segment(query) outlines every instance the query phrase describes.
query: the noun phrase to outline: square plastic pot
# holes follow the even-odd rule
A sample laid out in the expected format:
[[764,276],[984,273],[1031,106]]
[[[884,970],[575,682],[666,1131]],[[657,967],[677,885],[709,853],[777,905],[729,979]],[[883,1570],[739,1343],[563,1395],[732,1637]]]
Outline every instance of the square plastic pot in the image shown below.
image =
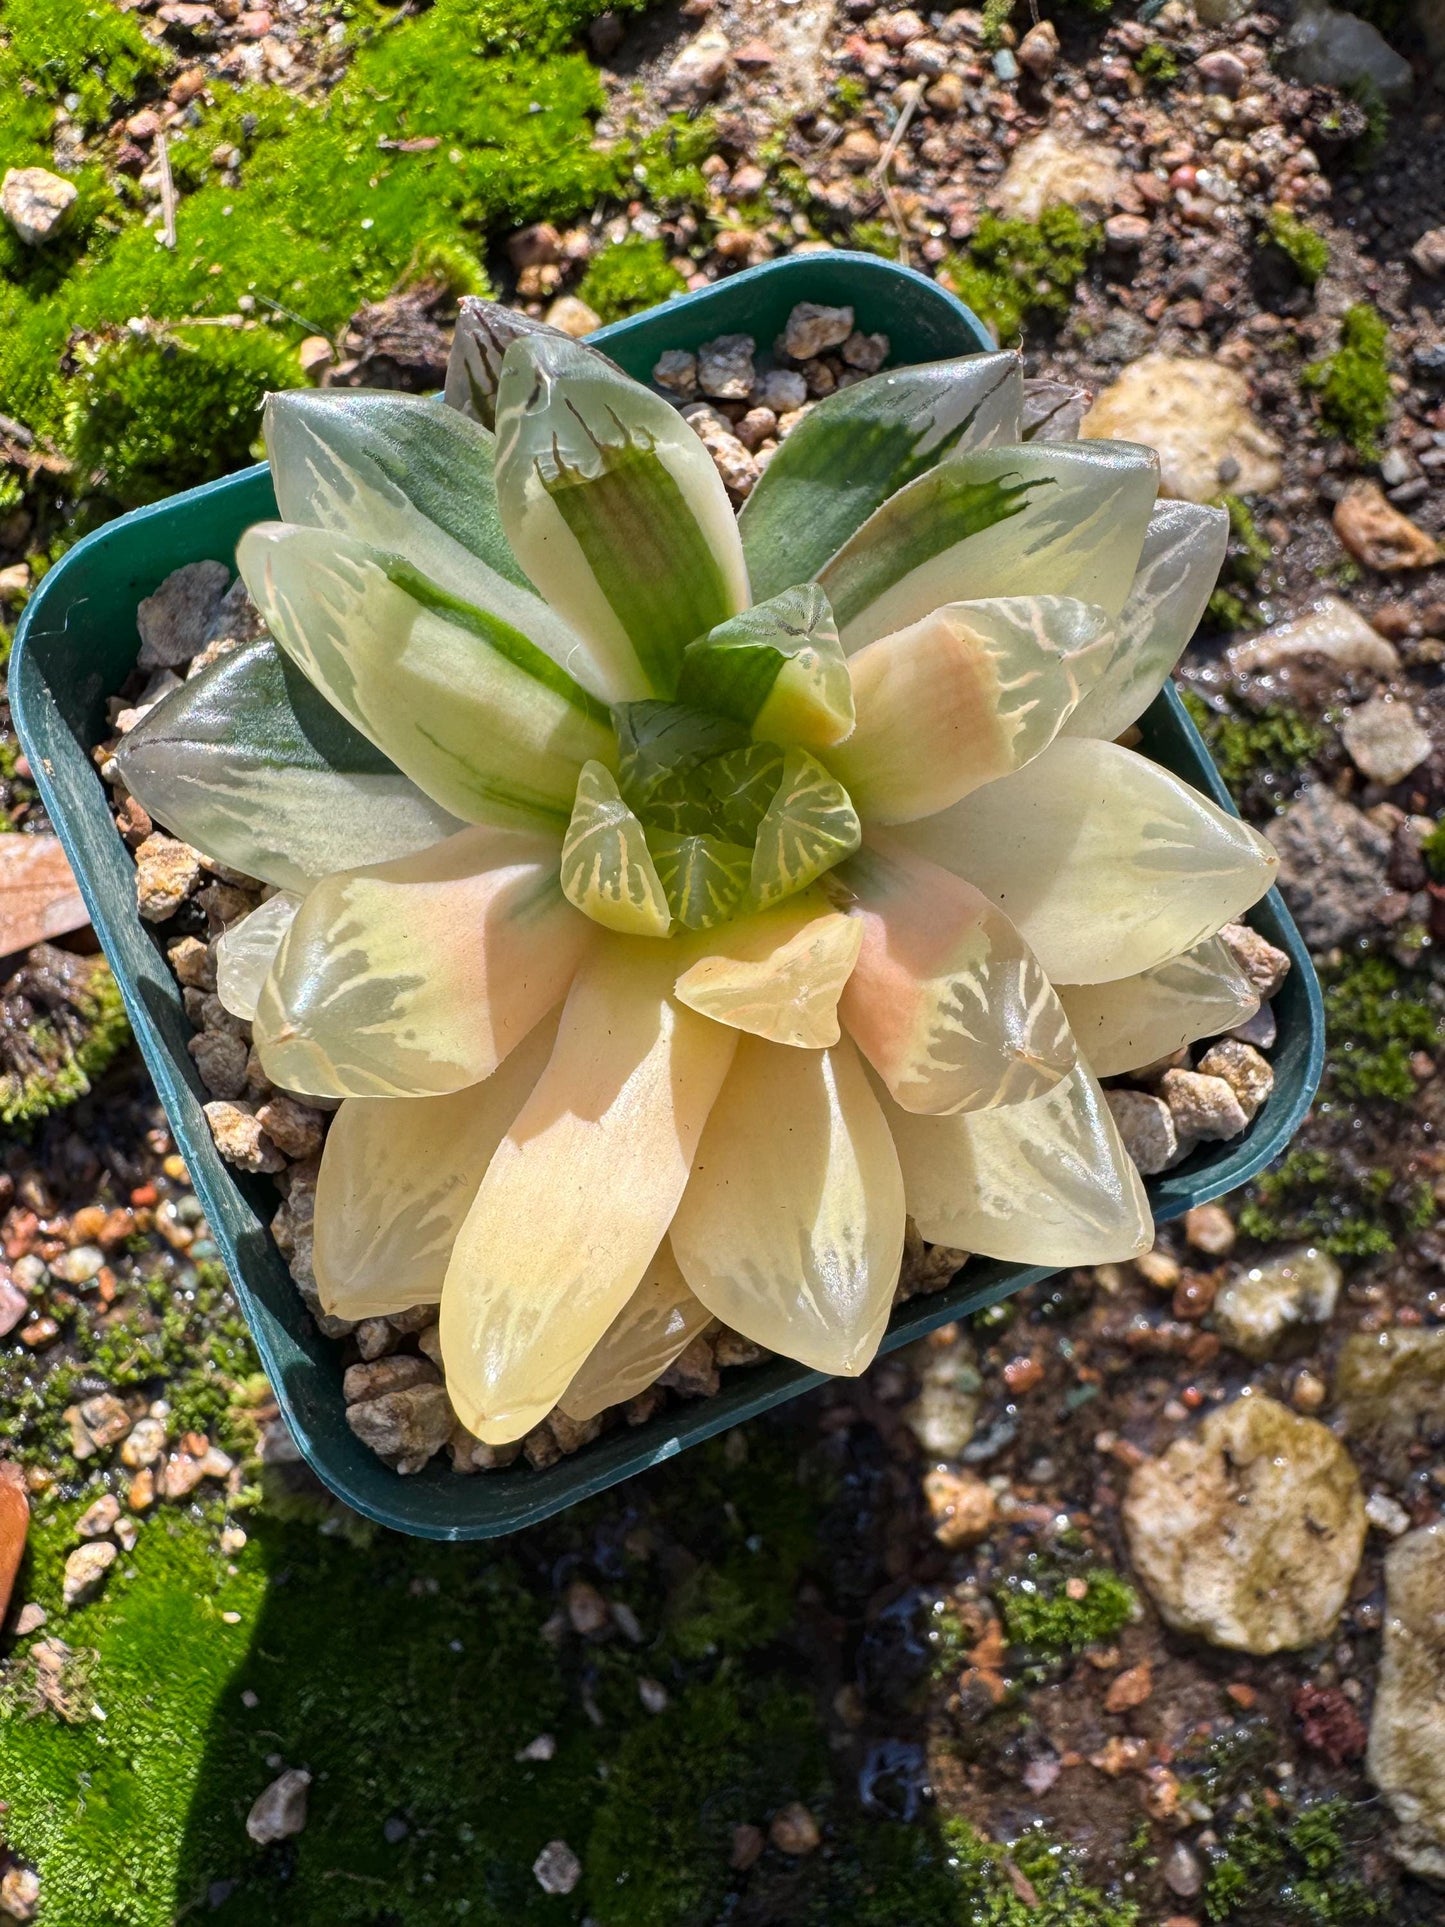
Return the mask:
[[[268,470],[261,465],[115,520],[78,544],[44,577],[21,622],[9,674],[15,723],[49,814],[67,850],[174,1133],[278,1399],[305,1458],[329,1487],[362,1514],[402,1532],[443,1539],[483,1539],[525,1527],[819,1384],[822,1375],[780,1358],[730,1374],[719,1396],[676,1406],[636,1429],[619,1427],[542,1472],[524,1465],[460,1478],[442,1457],[418,1475],[401,1478],[372,1455],[348,1430],[342,1401],[340,1348],[317,1331],[266,1228],[278,1202],[270,1182],[235,1173],[219,1159],[201,1108],[206,1097],[185,1046],[191,1030],[159,936],[136,913],[133,862],[117,833],[89,750],[105,732],[105,701],[130,674],[138,649],[136,605],[176,568],[207,557],[233,564],[236,540],[248,524],[276,514]],[[691,348],[723,332],[747,332],[769,345],[797,301],[852,304],[860,329],[888,333],[896,366],[984,350],[994,346],[973,314],[934,282],[875,256],[820,252],[780,260],[601,331],[597,338],[630,373],[643,380],[664,348]],[[1322,1064],[1323,1023],[1317,982],[1307,953],[1277,892],[1251,913],[1256,929],[1291,956],[1293,967],[1275,1004],[1279,1030],[1273,1093],[1244,1137],[1206,1146],[1149,1186],[1155,1217],[1165,1221],[1246,1181],[1285,1148],[1312,1099]],[[943,1291],[899,1308],[883,1342],[890,1350],[1051,1273],[977,1258]],[[1143,751],[1229,808],[1230,799],[1177,695],[1168,688],[1143,719]]]

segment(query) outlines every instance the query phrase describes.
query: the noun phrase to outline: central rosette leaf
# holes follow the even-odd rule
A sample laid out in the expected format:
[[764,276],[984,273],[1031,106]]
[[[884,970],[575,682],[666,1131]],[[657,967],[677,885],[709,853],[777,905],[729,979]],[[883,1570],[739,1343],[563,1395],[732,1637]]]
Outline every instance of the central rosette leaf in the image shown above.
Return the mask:
[[562,888],[574,906],[611,930],[654,937],[710,929],[738,915],[774,905],[802,890],[859,848],[860,821],[844,786],[814,753],[844,739],[855,725],[851,682],[827,599],[815,585],[803,585],[720,623],[687,645],[682,653],[675,698],[619,703],[612,712],[616,741],[615,767],[593,759],[582,770],[561,856]]

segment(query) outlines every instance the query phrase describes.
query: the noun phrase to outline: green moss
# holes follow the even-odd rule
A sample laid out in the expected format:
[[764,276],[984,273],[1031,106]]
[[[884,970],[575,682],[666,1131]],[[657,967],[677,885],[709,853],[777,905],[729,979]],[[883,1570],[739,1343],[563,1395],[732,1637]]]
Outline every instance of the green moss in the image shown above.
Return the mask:
[[1245,601],[1232,591],[1216,588],[1210,595],[1206,609],[1206,620],[1212,626],[1220,630],[1232,631],[1259,626],[1258,619]]
[[1342,319],[1340,345],[1333,355],[1308,365],[1301,374],[1302,385],[1319,396],[1321,418],[1327,428],[1348,442],[1364,460],[1377,456],[1380,436],[1389,418],[1392,393],[1387,356],[1388,324],[1373,306],[1361,303],[1349,308]]
[[1218,769],[1232,791],[1242,792],[1252,780],[1266,773],[1297,779],[1301,778],[1311,760],[1320,753],[1328,738],[1323,728],[1294,711],[1274,704],[1246,715],[1212,708],[1196,691],[1184,691],[1184,702],[1204,738]]
[[72,1050],[47,1017],[39,1020],[32,1028],[28,1042],[33,1052],[55,1068],[22,1076],[12,1073],[0,1076],[0,1122],[23,1131],[89,1093],[95,1081],[130,1042],[131,1035],[119,988],[107,964],[97,964],[89,991],[75,1005],[75,1014],[85,1028],[79,1044]]
[[899,258],[901,250],[900,238],[896,229],[890,222],[876,219],[857,222],[849,230],[849,244],[857,249],[895,260]]
[[1225,494],[1219,500],[1229,516],[1230,532],[1227,566],[1236,579],[1248,585],[1254,584],[1271,558],[1273,551],[1270,543],[1259,528],[1252,511],[1244,498],[1234,494]]
[[1287,258],[1304,284],[1312,289],[1331,264],[1331,251],[1327,239],[1316,229],[1281,204],[1271,207],[1266,219],[1262,243],[1271,245]]
[[1045,209],[1035,223],[983,214],[965,255],[952,257],[944,275],[956,291],[993,330],[1000,343],[1014,340],[1032,314],[1064,315],[1068,311],[1077,282],[1103,237],[1100,227],[1085,220],[1074,208],[1062,205]]
[[577,291],[580,298],[597,313],[603,322],[611,322],[660,303],[685,290],[686,281],[669,260],[663,242],[632,237],[607,247],[591,261]]
[[1319,1800],[1286,1816],[1254,1802],[1225,1832],[1219,1847],[1211,1854],[1203,1895],[1205,1916],[1209,1921],[1238,1923],[1242,1927],[1360,1927],[1391,1918],[1390,1902],[1370,1890],[1358,1862],[1370,1834],[1369,1822],[1345,1799]]
[[1421,843],[1421,855],[1431,878],[1435,881],[1445,881],[1445,817],[1442,817]]
[[1418,1088],[1409,1065],[1414,1050],[1438,1051],[1445,1038],[1445,1022],[1438,1008],[1406,993],[1403,970],[1391,959],[1377,953],[1359,954],[1323,974],[1328,1045],[1327,1073],[1332,1090],[1347,1099],[1373,1098],[1404,1104]]
[[999,1603],[1009,1644],[1046,1656],[1061,1656],[1114,1636],[1137,1613],[1137,1598],[1131,1586],[1108,1568],[1096,1567],[1068,1575],[1031,1560],[1028,1570],[1006,1582]]
[[1425,1229],[1434,1219],[1437,1209],[1429,1185],[1400,1180],[1387,1168],[1360,1166],[1330,1151],[1296,1146],[1276,1167],[1253,1182],[1237,1217],[1242,1233],[1264,1243],[1311,1243],[1339,1257],[1361,1259],[1390,1253],[1402,1234]]
[[1147,82],[1163,86],[1175,81],[1179,72],[1179,62],[1175,53],[1162,42],[1155,41],[1145,46],[1134,62],[1135,71]]

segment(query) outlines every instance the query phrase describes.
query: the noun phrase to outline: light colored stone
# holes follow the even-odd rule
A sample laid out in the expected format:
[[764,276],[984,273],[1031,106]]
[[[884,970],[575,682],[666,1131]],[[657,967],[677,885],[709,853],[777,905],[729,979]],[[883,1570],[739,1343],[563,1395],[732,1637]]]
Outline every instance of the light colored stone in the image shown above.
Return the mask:
[[822,1836],[816,1820],[809,1809],[800,1802],[792,1802],[782,1808],[774,1817],[769,1827],[769,1840],[778,1851],[793,1856],[806,1856],[816,1851],[822,1842]]
[[1184,1216],[1184,1229],[1186,1240],[1192,1248],[1212,1257],[1225,1257],[1232,1250],[1236,1241],[1236,1228],[1228,1211],[1219,1203],[1205,1203],[1191,1208]]
[[659,358],[652,371],[652,379],[655,385],[682,399],[692,399],[698,392],[698,361],[695,355],[683,350],[667,350]]
[[67,1558],[64,1569],[62,1591],[65,1606],[71,1609],[89,1602],[100,1590],[118,1555],[117,1547],[109,1541],[98,1540],[78,1546]]
[[1169,1069],[1160,1080],[1160,1096],[1168,1107],[1180,1145],[1199,1140],[1227,1140],[1242,1133],[1249,1121],[1232,1088],[1223,1078],[1179,1069]]
[[1241,494],[1270,492],[1278,483],[1282,472],[1278,442],[1251,414],[1247,382],[1238,370],[1214,360],[1149,353],[1132,363],[1097,399],[1081,424],[1083,436],[1143,442],[1159,451],[1161,495],[1201,503],[1214,501],[1225,484]]
[[401,1459],[407,1469],[418,1469],[448,1442],[455,1420],[443,1385],[418,1384],[347,1406],[345,1419],[355,1435],[378,1455]]
[[1392,843],[1389,834],[1322,782],[1308,784],[1294,803],[1265,830],[1281,857],[1278,882],[1305,939],[1313,950],[1323,950],[1368,928],[1384,888],[1383,874]]
[[1381,694],[1350,712],[1340,728],[1341,739],[1356,768],[1371,781],[1391,786],[1403,780],[1431,754],[1432,742],[1411,704]]
[[112,1533],[121,1515],[120,1501],[113,1493],[106,1493],[96,1500],[77,1520],[75,1530],[78,1537],[83,1540],[102,1539]]
[[20,240],[28,246],[40,246],[56,233],[77,198],[78,190],[74,183],[41,167],[9,168],[0,182],[0,210]]
[[1091,219],[1100,220],[1108,213],[1128,179],[1128,171],[1110,147],[1055,128],[1047,128],[1016,146],[992,196],[995,207],[1003,216],[1034,222],[1048,206],[1066,204],[1077,208]]
[[659,96],[665,104],[684,107],[698,105],[713,97],[721,88],[733,67],[732,51],[726,35],[719,30],[708,29],[684,46],[661,79]]
[[1202,1075],[1220,1078],[1230,1086],[1248,1120],[1252,1121],[1272,1093],[1275,1075],[1267,1059],[1257,1049],[1232,1037],[1215,1044],[1200,1059],[1197,1068]]
[[279,1093],[270,1098],[257,1110],[257,1120],[273,1143],[286,1157],[298,1160],[311,1157],[321,1149],[325,1133],[325,1115],[298,1099]]
[[901,1414],[926,1455],[935,1460],[957,1460],[971,1441],[976,1427],[981,1388],[973,1343],[961,1333],[947,1343],[924,1341],[911,1355],[921,1381],[918,1395]]
[[216,1099],[203,1106],[218,1151],[225,1160],[241,1169],[257,1173],[276,1173],[284,1168],[286,1160],[271,1142],[255,1113],[254,1107],[247,1103]]
[[207,1090],[216,1098],[235,1099],[243,1096],[246,1089],[250,1047],[246,1041],[228,1032],[202,1031],[188,1040],[187,1049]]
[[262,1791],[251,1807],[245,1823],[246,1833],[255,1844],[264,1846],[300,1834],[306,1826],[308,1795],[312,1775],[304,1769],[288,1768]]
[[1262,1001],[1272,998],[1282,985],[1291,968],[1291,961],[1287,953],[1273,945],[1250,926],[1243,924],[1228,924],[1219,933]]
[[756,483],[760,470],[756,459],[732,431],[732,427],[706,404],[694,404],[683,410],[684,416],[706,447],[731,497],[736,501],[744,500]]
[[1033,25],[1020,41],[1017,51],[1018,64],[1037,80],[1046,79],[1056,66],[1060,48],[1058,33],[1051,20],[1043,19]]
[[1378,483],[1360,480],[1349,487],[1336,504],[1332,515],[1333,527],[1347,550],[1364,565],[1381,573],[1430,567],[1442,560],[1440,544],[1388,501]]
[[136,849],[136,889],[139,914],[147,922],[161,922],[170,918],[200,885],[203,873],[199,855],[189,846],[160,832],[153,832]]
[[730,334],[717,337],[700,345],[697,356],[697,385],[702,394],[713,399],[747,400],[756,380],[753,357],[756,344],[752,336],[741,334]]
[[1158,1098],[1134,1089],[1106,1089],[1104,1095],[1127,1152],[1140,1172],[1146,1176],[1162,1172],[1177,1158],[1179,1147],[1175,1125],[1168,1105]]
[[1359,1441],[1390,1476],[1401,1481],[1413,1470],[1412,1452],[1419,1446],[1436,1447],[1445,1427],[1445,1327],[1401,1327],[1374,1333],[1353,1333],[1342,1346],[1335,1377],[1335,1402],[1347,1438]]
[[1370,1727],[1366,1766],[1370,1777],[1387,1798],[1399,1827],[1390,1844],[1402,1863],[1424,1878],[1445,1883],[1445,1522],[1438,1522],[1399,1538],[1385,1558],[1386,1607],[1381,1664]]
[[1272,1356],[1288,1333],[1302,1325],[1325,1323],[1333,1316],[1342,1282],[1341,1269],[1332,1257],[1311,1247],[1301,1247],[1270,1258],[1231,1277],[1217,1294],[1213,1309],[1214,1322],[1225,1342],[1251,1359],[1262,1360]]
[[923,1479],[924,1496],[933,1522],[933,1537],[948,1551],[976,1543],[987,1535],[995,1521],[997,1506],[995,1494],[987,1482],[974,1473],[935,1466]]
[[806,362],[842,344],[854,331],[854,309],[850,306],[830,306],[803,301],[792,309],[785,324],[783,344],[787,354],[797,361]]
[[231,572],[223,563],[204,559],[173,571],[137,608],[137,625],[142,641],[137,663],[144,669],[179,669],[188,663],[207,643],[231,580]]
[[47,834],[7,834],[0,837],[0,956],[9,955],[84,927],[90,918],[58,837]]
[[1410,249],[1411,258],[1422,273],[1434,277],[1445,277],[1445,226],[1429,229],[1420,236]]
[[1262,1395],[1249,1394],[1209,1414],[1195,1433],[1177,1439],[1161,1457],[1144,1461],[1132,1475],[1122,1510],[1131,1559],[1162,1617],[1174,1629],[1231,1649],[1263,1654],[1306,1647],[1331,1635],[1363,1552],[1366,1522],[1358,1475],[1343,1446],[1326,1427]]
[[565,1840],[549,1840],[532,1864],[533,1876],[544,1894],[569,1894],[582,1877],[582,1864]]
[[562,295],[552,302],[545,315],[546,324],[575,339],[581,339],[601,326],[601,318],[591,307],[575,295]]
[[41,1896],[41,1885],[38,1873],[33,1868],[17,1864],[7,1867],[0,1879],[0,1916],[17,1923],[29,1923],[37,1919]]
[[1281,71],[1311,86],[1329,86],[1346,90],[1366,84],[1387,100],[1408,97],[1414,83],[1410,64],[1390,46],[1378,29],[1357,15],[1339,10],[1319,0],[1301,0],[1278,56]]
[[765,407],[779,417],[801,409],[807,401],[806,381],[796,370],[774,369],[764,374],[759,381],[750,399],[754,406]]
[[1337,597],[1325,596],[1300,617],[1273,626],[1254,638],[1231,645],[1225,655],[1231,674],[1267,674],[1297,662],[1306,665],[1326,665],[1339,671],[1373,673],[1385,678],[1396,674],[1401,666],[1397,650],[1355,611]]

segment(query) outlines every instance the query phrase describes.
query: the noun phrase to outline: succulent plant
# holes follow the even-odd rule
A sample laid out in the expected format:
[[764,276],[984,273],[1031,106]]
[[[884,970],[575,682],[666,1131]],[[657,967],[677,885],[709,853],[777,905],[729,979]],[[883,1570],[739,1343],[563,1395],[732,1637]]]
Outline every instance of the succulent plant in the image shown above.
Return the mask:
[[1256,833],[1119,739],[1157,694],[1195,625],[1225,552],[1223,511],[1157,500],[1157,458],[1134,444],[1026,439],[1019,360],[997,353],[882,374],[837,392],[796,424],[737,517],[707,451],[675,409],[591,348],[481,306],[462,328],[445,402],[349,391],[273,396],[265,429],[281,519],[246,531],[238,561],[271,635],[222,657],[153,710],[122,746],[123,778],[156,820],[276,892],[220,944],[219,987],[279,1087],[341,1101],[326,1142],[316,1199],[315,1274],[325,1308],[354,1319],[437,1300],[448,1390],[462,1423],[492,1444],[519,1438],[556,1405],[578,1418],[646,1386],[711,1318],[819,1370],[858,1373],[887,1325],[909,1213],[925,1239],[1025,1264],[1100,1263],[1147,1248],[1151,1213],[1096,1080],[1241,1020],[1255,997],[1215,933],[1266,891],[1275,858]]

